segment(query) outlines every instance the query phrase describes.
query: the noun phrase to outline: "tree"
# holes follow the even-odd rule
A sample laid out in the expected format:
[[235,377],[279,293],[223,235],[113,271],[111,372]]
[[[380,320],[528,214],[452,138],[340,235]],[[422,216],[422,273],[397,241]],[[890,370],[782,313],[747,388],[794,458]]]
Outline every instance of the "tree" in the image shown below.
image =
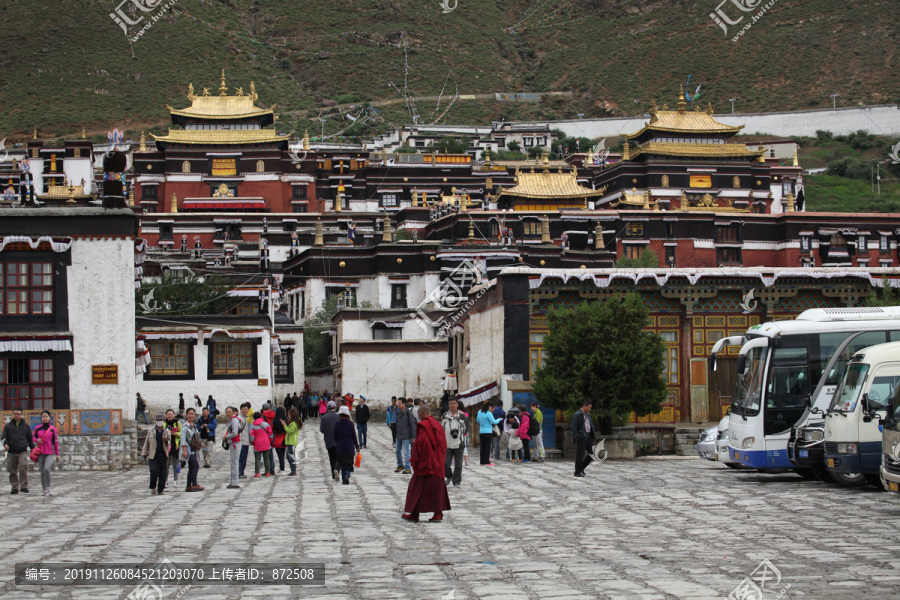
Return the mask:
[[511,152],[519,152],[519,151],[521,147],[518,141],[510,141],[506,146],[507,149]]
[[882,281],[881,293],[877,293],[877,288],[873,286],[870,290],[866,302],[866,306],[871,307],[889,307],[900,306],[900,294],[891,284],[890,280],[883,276]]
[[649,314],[636,293],[610,297],[607,301],[584,302],[573,309],[553,309],[548,313],[549,333],[544,339],[545,365],[536,372],[533,390],[542,405],[565,410],[577,409],[586,400],[591,400],[601,433],[610,434],[614,420],[622,419],[632,412],[642,416],[659,412],[667,394],[665,381],[661,377],[664,370],[665,348],[661,337],[656,333],[643,331]]
[[444,136],[435,144],[430,144],[429,148],[433,151],[444,154],[465,154],[468,150],[471,144],[471,139],[467,136],[462,136],[461,138],[457,138],[450,136]]
[[417,153],[417,150],[413,147],[407,144],[403,144],[393,152],[403,154],[412,154]]
[[158,282],[144,284],[135,291],[136,315],[200,315],[225,314],[243,300],[239,298],[230,297],[226,294],[231,288],[221,278],[214,276],[202,277],[193,275],[186,278],[180,279],[169,273],[165,273]]
[[320,308],[304,321],[304,336],[303,334],[305,370],[321,368],[329,366],[332,352],[332,336],[325,334],[332,328],[332,320],[337,311],[337,296],[332,296],[322,302]]

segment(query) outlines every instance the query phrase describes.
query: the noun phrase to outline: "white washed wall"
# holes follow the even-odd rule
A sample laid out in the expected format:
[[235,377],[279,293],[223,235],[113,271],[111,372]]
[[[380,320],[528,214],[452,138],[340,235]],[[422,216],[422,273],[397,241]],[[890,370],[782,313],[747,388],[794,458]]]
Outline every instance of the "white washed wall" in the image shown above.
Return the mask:
[[[134,244],[133,239],[74,239],[71,250],[72,265],[67,269],[69,328],[73,335],[74,364],[69,367],[70,405],[72,409],[123,409],[123,418],[133,419],[135,403]],[[92,384],[92,365],[113,365],[118,365],[118,384]]]
[[[460,371],[458,386],[461,391],[477,386],[499,381],[503,374],[504,356],[504,310],[502,306],[497,306],[484,311],[470,314],[465,326],[469,347],[469,361]],[[465,357],[465,349],[462,356]]]
[[437,350],[431,351],[421,348],[415,352],[342,352],[342,393],[352,393],[356,396],[362,395],[366,397],[371,408],[384,409],[390,402],[391,396],[402,396],[432,400],[439,400],[442,394],[442,379],[447,360],[446,350]]

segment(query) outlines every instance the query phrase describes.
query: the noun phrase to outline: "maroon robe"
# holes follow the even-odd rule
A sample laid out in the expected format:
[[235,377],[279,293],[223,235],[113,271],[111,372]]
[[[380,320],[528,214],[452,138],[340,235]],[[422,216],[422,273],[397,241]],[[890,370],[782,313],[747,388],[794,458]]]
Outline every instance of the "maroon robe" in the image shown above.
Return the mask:
[[405,509],[406,513],[441,512],[451,509],[448,493],[444,476],[444,463],[447,447],[444,429],[434,418],[429,416],[418,423],[411,461],[414,472],[408,488]]

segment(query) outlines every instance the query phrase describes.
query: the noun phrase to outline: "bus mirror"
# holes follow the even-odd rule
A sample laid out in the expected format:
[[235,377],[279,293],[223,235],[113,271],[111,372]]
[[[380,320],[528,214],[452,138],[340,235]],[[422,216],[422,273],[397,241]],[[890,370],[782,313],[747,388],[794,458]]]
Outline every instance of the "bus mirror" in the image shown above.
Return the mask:
[[861,398],[860,403],[860,407],[863,414],[867,416],[869,415],[869,408],[868,393],[864,393]]
[[746,361],[747,357],[746,354],[738,355],[737,363],[736,368],[737,366],[737,372],[739,375],[743,373],[746,365]]
[[713,353],[711,356],[711,368],[713,372],[715,372],[717,367],[717,354]]

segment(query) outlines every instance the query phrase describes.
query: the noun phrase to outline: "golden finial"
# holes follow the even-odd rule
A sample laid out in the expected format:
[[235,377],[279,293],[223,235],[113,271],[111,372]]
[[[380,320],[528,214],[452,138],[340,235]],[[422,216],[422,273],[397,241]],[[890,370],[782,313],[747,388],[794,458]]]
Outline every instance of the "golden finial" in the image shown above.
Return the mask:
[[765,163],[765,159],[764,155],[765,151],[765,147],[759,144],[758,149],[760,153],[758,160],[759,163]]
[[85,128],[86,127],[82,126],[82,139],[85,139],[86,137],[86,133]]
[[787,205],[786,212],[795,212],[795,202],[794,197],[792,192],[789,192],[787,198]]
[[194,90],[193,84],[189,82],[189,88],[187,96],[188,99],[193,102],[193,101],[196,97]]
[[304,132],[302,147],[304,151],[306,151],[310,150],[310,140],[309,136],[308,131]]
[[594,250],[605,250],[605,242],[603,238],[603,228],[600,222],[595,225],[594,238]]
[[34,129],[33,138],[35,140],[37,140],[37,130],[36,128]]
[[491,165],[491,163],[490,148],[486,149],[484,153],[485,157],[485,165]]
[[624,143],[623,147],[622,160],[630,160],[630,150],[628,141],[626,140]]
[[389,216],[385,218],[383,229],[382,243],[392,243],[392,227],[390,218]]
[[658,108],[655,99],[651,99],[651,105],[650,109],[649,114],[655,116],[657,112]]
[[177,201],[177,197],[175,193],[173,193],[171,197],[171,208],[170,212],[173,213],[177,213],[178,211]]
[[680,94],[679,99],[677,104],[679,113],[684,113],[685,109],[686,103],[684,99],[684,88],[683,83],[680,87]]
[[712,115],[714,114],[713,108],[710,101],[709,103],[708,101],[708,105],[706,110],[707,114]]
[[545,150],[542,154],[542,159],[543,171],[545,172],[549,172],[549,155],[545,148]]
[[146,143],[146,139],[144,131],[142,130],[140,138],[140,142],[139,151],[143,152],[147,151]]
[[796,166],[795,167],[799,166],[798,150],[796,145],[795,150],[792,159],[792,166]]
[[417,189],[414,188],[412,195],[412,206],[414,207],[418,207],[418,193]]
[[128,202],[130,206],[134,206],[135,204],[135,198],[134,185],[132,185],[129,190],[128,198],[129,202]]
[[223,97],[227,95],[227,89],[225,81],[225,71],[226,70],[222,69],[221,76],[221,82],[219,87],[220,95],[221,96]]
[[258,94],[256,93],[255,84],[255,83],[251,81],[250,88],[250,95],[251,101],[255,102],[258,98]]

